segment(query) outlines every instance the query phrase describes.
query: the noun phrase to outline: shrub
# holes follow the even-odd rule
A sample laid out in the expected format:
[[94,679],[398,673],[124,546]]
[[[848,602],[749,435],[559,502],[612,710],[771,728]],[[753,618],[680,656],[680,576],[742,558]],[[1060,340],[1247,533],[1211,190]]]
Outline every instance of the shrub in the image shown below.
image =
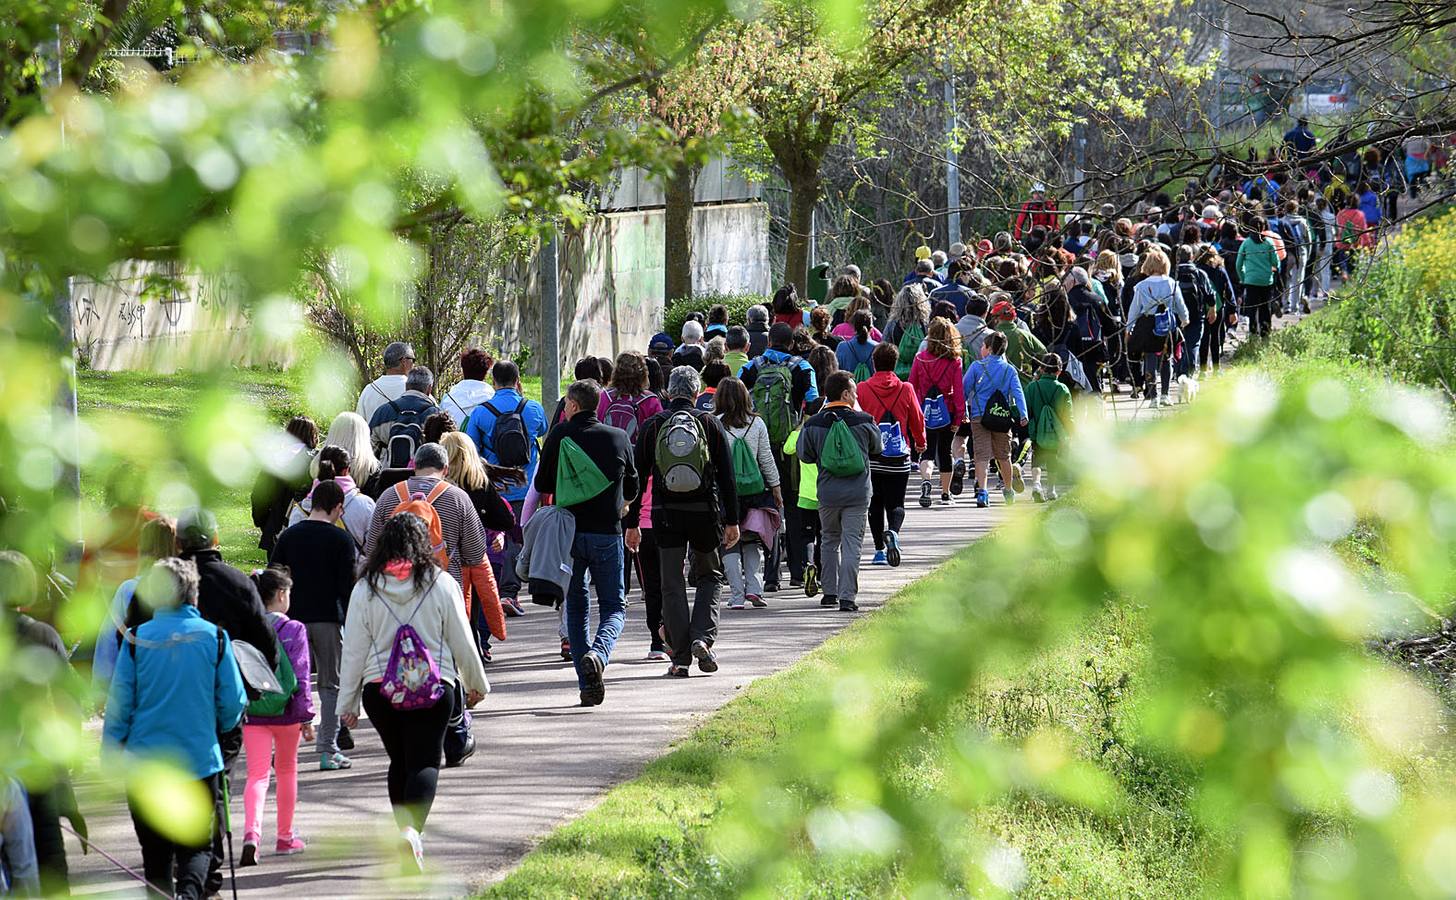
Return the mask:
[[715,304],[722,304],[727,307],[730,326],[745,323],[747,310],[752,305],[770,305],[772,298],[755,294],[703,294],[688,298],[682,298],[669,301],[665,306],[663,330],[676,340],[680,337],[682,326],[690,312],[697,311],[706,314],[708,309]]

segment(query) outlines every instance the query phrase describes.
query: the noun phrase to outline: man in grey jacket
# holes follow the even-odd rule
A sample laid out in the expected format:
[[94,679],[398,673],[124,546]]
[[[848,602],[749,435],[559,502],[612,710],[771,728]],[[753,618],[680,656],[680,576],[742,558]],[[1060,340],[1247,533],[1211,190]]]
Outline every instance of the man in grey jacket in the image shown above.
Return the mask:
[[[796,451],[803,462],[819,465],[817,484],[821,533],[822,582],[824,593],[820,606],[837,606],[843,612],[857,611],[858,571],[871,491],[868,458],[881,454],[883,446],[879,427],[870,416],[856,409],[856,385],[850,373],[837,370],[825,379],[824,395],[828,401],[820,412],[803,422]],[[863,464],[856,472],[842,471],[836,474],[825,460],[831,430],[839,421],[844,423],[863,457]]]

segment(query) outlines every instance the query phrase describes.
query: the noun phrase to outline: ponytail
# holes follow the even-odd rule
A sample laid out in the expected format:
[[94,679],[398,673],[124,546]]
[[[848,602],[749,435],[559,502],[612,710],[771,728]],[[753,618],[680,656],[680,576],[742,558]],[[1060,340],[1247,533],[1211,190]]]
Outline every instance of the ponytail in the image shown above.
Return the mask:
[[869,342],[871,337],[871,325],[872,321],[870,313],[864,310],[859,310],[853,314],[851,321],[853,326],[856,330],[858,343],[865,344]]
[[347,449],[334,445],[327,445],[319,452],[317,480],[321,482],[334,480],[350,469],[350,458]]

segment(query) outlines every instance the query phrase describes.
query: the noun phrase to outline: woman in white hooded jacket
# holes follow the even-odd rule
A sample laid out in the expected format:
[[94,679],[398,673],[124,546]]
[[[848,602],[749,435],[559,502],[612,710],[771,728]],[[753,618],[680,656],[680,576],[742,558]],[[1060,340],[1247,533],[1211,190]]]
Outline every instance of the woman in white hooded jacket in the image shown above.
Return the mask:
[[[337,707],[342,723],[353,729],[363,705],[390,758],[387,780],[389,797],[408,857],[423,868],[422,831],[434,800],[448,722],[454,712],[456,681],[465,689],[467,707],[476,705],[490,689],[464,610],[460,585],[434,562],[429,531],[421,518],[403,511],[387,520],[351,597],[345,626],[342,667]],[[444,691],[432,705],[413,709],[398,708],[381,690],[397,634],[404,625],[412,627],[436,664]]]

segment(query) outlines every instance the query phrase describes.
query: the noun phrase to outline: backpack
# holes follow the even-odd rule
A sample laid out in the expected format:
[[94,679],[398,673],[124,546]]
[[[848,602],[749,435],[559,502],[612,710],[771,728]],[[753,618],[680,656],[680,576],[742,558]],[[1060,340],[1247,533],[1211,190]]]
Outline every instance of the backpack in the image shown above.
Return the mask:
[[251,701],[246,708],[248,716],[273,717],[282,715],[299,686],[296,673],[286,651],[277,635],[275,626],[274,640],[278,662],[273,671],[280,688],[277,692],[263,690],[258,698]]
[[694,406],[697,410],[704,412],[712,412],[715,402],[715,391],[705,391],[696,398]]
[[1178,268],[1177,282],[1191,316],[1195,317],[1200,316],[1210,307],[1215,306],[1215,298],[1211,296],[1206,276],[1194,266],[1191,276],[1185,277],[1184,268],[1181,264]]
[[927,393],[926,397],[922,402],[922,410],[925,422],[925,426],[928,430],[944,428],[951,424],[951,414],[945,397],[937,386],[932,386]]
[[1100,343],[1103,337],[1100,310],[1093,303],[1083,303],[1073,307],[1077,317],[1077,333],[1084,343]]
[[1165,303],[1160,303],[1153,314],[1153,333],[1159,337],[1166,337],[1173,331],[1173,315]]
[[1351,218],[1346,218],[1342,226],[1339,239],[1341,243],[1351,246],[1358,244],[1360,235],[1358,227],[1354,225],[1354,220]]
[[655,460],[662,487],[670,493],[695,493],[707,485],[708,454],[704,429],[697,417],[687,410],[679,410],[672,413],[659,429],[655,451]]
[[439,407],[431,406],[416,410],[402,410],[396,401],[390,401],[389,405],[394,410],[397,417],[389,429],[387,443],[387,460],[390,468],[407,468],[412,465],[414,454],[420,445],[424,443],[423,426],[424,420],[437,411]]
[[509,468],[522,468],[528,466],[530,457],[529,451],[530,439],[524,422],[523,413],[528,401],[522,398],[519,404],[510,412],[502,412],[489,401],[483,404],[495,417],[491,431],[491,448],[495,455],[497,465]]
[[896,375],[903,379],[908,377],[913,360],[925,338],[924,328],[918,322],[902,329],[902,333],[897,345],[899,356],[895,368]]
[[866,460],[862,449],[848,425],[842,417],[835,417],[829,428],[822,448],[819,455],[819,466],[830,475],[837,477],[851,477],[862,474],[865,470]]
[[855,351],[861,346],[856,338],[850,340],[851,352],[855,360],[855,364],[852,370],[852,376],[856,383],[862,383],[874,375],[871,363],[876,343],[868,340],[863,346],[868,349],[868,355],[862,358]]
[[558,506],[567,507],[577,505],[598,496],[613,483],[600,469],[582,447],[570,438],[563,438],[558,445],[559,452],[555,490],[555,501]]
[[399,482],[394,486],[399,502],[390,516],[408,513],[420,518],[426,525],[430,536],[432,551],[441,569],[449,569],[450,559],[443,535],[442,523],[433,504],[451,485],[442,480],[426,495],[418,492],[410,494],[407,482]]
[[776,445],[781,444],[798,423],[797,413],[793,405],[792,363],[796,363],[797,359],[781,362],[770,362],[765,357],[758,367],[757,376],[750,392],[755,412],[764,419],[772,442]]
[[883,449],[880,455],[882,459],[897,459],[908,456],[909,452],[904,439],[902,427],[899,422],[887,409],[882,415],[878,425],[881,435]]
[[[985,430],[997,433],[1010,433],[1018,418],[1016,407],[998,387],[988,398],[983,410],[980,424]],[[991,376],[990,367],[982,364],[988,380]]]
[[621,395],[614,391],[608,391],[609,404],[602,422],[625,431],[630,444],[635,446],[640,423],[639,416],[639,409],[646,397],[633,398]]
[[392,609],[390,601],[381,598],[386,610],[398,624],[380,686],[380,692],[396,709],[411,710],[432,707],[441,699],[445,690],[437,662],[416,630],[409,623],[418,612],[427,596],[428,591],[420,599],[408,619],[401,621]]
[[1035,420],[1031,423],[1030,437],[1037,448],[1043,448],[1049,450],[1054,450],[1060,445],[1063,435],[1063,424],[1050,403],[1042,405]]
[[755,452],[747,440],[747,430],[743,436],[733,435],[732,459],[736,490],[740,498],[756,495],[764,492],[766,487]]

